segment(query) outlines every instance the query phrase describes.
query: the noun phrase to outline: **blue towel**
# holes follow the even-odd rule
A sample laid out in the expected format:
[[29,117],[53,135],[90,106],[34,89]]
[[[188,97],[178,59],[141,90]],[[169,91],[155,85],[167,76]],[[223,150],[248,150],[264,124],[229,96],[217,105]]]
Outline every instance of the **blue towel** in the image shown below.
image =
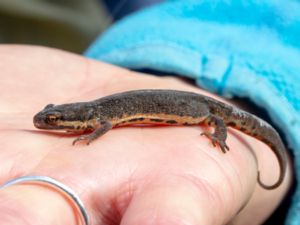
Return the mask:
[[[300,2],[289,0],[283,2],[278,0],[250,1],[239,1],[229,0],[223,1],[199,0],[172,0],[150,8],[128,17],[113,26],[86,51],[85,55],[89,57],[132,69],[148,69],[181,75],[194,79],[198,85],[210,91],[226,97],[246,97],[267,110],[272,120],[283,132],[290,148],[294,152],[296,177],[300,181],[300,83]],[[300,224],[300,186],[298,185],[289,212],[286,224],[291,225]]]

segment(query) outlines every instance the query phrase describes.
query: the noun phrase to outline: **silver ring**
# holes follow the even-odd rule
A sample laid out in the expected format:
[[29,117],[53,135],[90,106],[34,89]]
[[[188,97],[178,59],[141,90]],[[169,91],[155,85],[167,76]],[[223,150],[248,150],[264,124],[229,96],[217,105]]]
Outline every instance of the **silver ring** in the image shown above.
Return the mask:
[[39,182],[49,184],[65,194],[69,199],[73,201],[75,206],[80,213],[81,217],[81,220],[82,224],[86,225],[90,225],[89,217],[86,209],[84,205],[78,196],[74,192],[74,191],[65,185],[52,178],[45,176],[22,176],[24,177],[19,177],[11,180],[4,184],[0,186],[0,190],[1,189],[5,188],[14,184],[23,183],[28,183]]

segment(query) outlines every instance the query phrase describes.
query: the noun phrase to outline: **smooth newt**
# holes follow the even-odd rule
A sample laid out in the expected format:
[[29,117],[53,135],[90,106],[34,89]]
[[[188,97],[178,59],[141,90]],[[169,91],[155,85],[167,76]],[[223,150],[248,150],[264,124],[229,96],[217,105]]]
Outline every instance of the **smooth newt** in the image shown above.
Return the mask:
[[287,164],[287,155],[283,144],[280,137],[274,128],[266,122],[252,114],[209,97],[194,93],[174,90],[154,90],[137,90],[120,93],[108,96],[89,102],[83,102],[59,105],[49,104],[40,112],[35,115],[33,120],[35,127],[42,129],[60,129],[74,132],[91,130],[91,134],[83,134],[74,140],[73,144],[79,141],[86,141],[88,144],[104,134],[114,127],[139,124],[180,125],[191,125],[206,124],[215,128],[214,133],[205,132],[201,134],[209,138],[214,146],[219,145],[223,153],[230,149],[226,144],[227,130],[227,126],[241,131],[267,144],[274,152],[278,160],[280,168],[280,174],[278,180],[272,185],[266,185],[261,182],[259,170],[257,179],[260,186],[266,189],[273,189],[278,187],[283,181],[285,175]]

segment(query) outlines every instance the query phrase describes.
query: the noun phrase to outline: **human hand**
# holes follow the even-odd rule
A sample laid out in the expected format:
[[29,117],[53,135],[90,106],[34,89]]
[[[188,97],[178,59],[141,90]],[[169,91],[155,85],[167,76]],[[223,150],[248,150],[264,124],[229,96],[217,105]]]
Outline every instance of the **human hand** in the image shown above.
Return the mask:
[[[167,77],[163,78],[140,74],[64,52],[43,48],[19,46],[1,46],[0,51],[1,72],[0,123],[0,184],[23,175],[45,175],[56,179],[73,189],[85,204],[93,225],[141,225],[217,224],[259,224],[270,215],[283,198],[289,187],[291,178],[290,168],[283,184],[277,189],[270,191],[262,189],[256,184],[257,168],[256,155],[264,184],[272,184],[278,177],[277,161],[271,150],[264,144],[237,131],[229,130],[227,144],[231,149],[224,155],[218,148],[214,148],[208,138],[199,135],[206,128],[198,126],[186,127],[130,127],[114,129],[87,146],[82,143],[72,146],[72,142],[78,135],[35,130],[32,123],[32,116],[49,103],[57,104],[93,100],[113,93],[136,89],[156,88],[186,90],[212,95],[177,78]],[[36,184],[22,184],[11,186],[0,190],[0,213],[1,223],[9,225],[16,224],[47,225],[76,224],[76,217],[69,202],[53,189]]]

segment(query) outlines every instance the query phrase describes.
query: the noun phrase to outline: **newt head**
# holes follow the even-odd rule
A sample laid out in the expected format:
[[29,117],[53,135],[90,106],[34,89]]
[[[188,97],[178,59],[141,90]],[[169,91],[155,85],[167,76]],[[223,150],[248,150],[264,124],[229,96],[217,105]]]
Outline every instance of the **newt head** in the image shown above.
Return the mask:
[[35,127],[41,129],[53,130],[57,130],[78,131],[87,129],[87,124],[85,116],[87,112],[82,112],[82,107],[80,107],[80,103],[75,104],[70,104],[58,105],[56,106],[52,104],[48,104],[44,109],[36,114],[33,118],[33,122]]

